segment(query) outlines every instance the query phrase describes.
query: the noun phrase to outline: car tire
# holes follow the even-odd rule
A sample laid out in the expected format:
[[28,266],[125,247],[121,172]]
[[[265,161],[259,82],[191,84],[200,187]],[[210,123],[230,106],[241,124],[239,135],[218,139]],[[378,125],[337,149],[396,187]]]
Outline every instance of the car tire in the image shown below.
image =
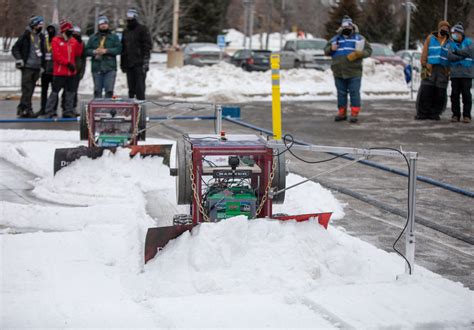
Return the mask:
[[301,68],[301,62],[299,60],[295,60],[294,64],[294,68],[299,69],[297,68]]

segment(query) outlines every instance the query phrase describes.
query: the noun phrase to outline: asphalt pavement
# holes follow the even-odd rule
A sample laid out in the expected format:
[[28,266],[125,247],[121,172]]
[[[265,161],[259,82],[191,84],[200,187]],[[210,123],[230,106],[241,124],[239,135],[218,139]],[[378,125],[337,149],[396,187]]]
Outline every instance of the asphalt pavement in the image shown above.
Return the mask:
[[[282,103],[283,131],[300,140],[317,145],[369,148],[401,148],[406,151],[419,152],[418,174],[469,192],[474,192],[474,124],[450,123],[450,108],[442,115],[441,121],[414,121],[415,107],[413,100],[371,100],[363,102],[359,123],[335,122],[336,107],[334,101],[286,102]],[[354,164],[334,173],[318,178],[318,182],[330,189],[345,206],[346,216],[341,220],[334,221],[332,225],[342,227],[349,233],[387,251],[393,251],[392,245],[405,224],[407,205],[407,178],[402,176],[360,164]],[[474,210],[473,198],[426,183],[418,182],[417,196],[417,215],[420,221],[415,227],[417,236],[415,260],[417,264],[474,289],[472,230]],[[187,121],[177,120],[159,124],[149,124],[148,137],[179,138],[182,133],[212,133],[213,121]],[[271,103],[247,103],[240,104],[243,121],[271,130]],[[316,164],[304,163],[290,156],[289,171],[309,177],[349,161],[342,159]],[[78,130],[77,123],[28,124],[22,123],[0,124],[0,129],[13,128]],[[189,111],[166,109],[149,109],[149,115],[166,115],[178,113],[186,115],[212,115],[212,110]],[[406,166],[402,158],[373,157],[371,161],[406,172]],[[16,101],[0,101],[0,118],[15,118]],[[228,133],[257,133],[252,130],[224,121],[223,129]],[[309,161],[328,159],[330,155],[294,151],[300,156]],[[12,200],[12,192],[2,187],[0,194],[0,200]],[[405,243],[403,237],[396,246],[403,252]],[[17,189],[28,189],[21,184],[7,183]],[[3,165],[2,174],[11,170],[5,170]]]

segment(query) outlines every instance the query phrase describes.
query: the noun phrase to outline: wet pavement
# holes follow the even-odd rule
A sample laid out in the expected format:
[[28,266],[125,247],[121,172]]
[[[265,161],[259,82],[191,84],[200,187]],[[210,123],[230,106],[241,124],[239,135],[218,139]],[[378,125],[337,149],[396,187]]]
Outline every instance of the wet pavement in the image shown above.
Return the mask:
[[[414,102],[402,100],[374,100],[364,102],[359,124],[334,123],[335,102],[329,101],[283,103],[283,131],[292,134],[294,138],[318,145],[361,147],[365,148],[378,147],[402,148],[407,151],[419,152],[418,174],[474,192],[474,124],[451,123],[449,109],[443,115],[441,121],[414,121]],[[407,178],[363,165],[355,164],[335,173],[319,178],[318,182],[331,189],[340,201],[346,204],[344,220],[333,221],[333,225],[342,227],[349,233],[387,251],[393,251],[392,246],[404,225],[407,206]],[[429,184],[418,182],[417,199],[417,216],[433,226],[429,228],[418,223],[416,227],[417,241],[415,263],[474,289],[474,251],[472,245],[449,235],[459,233],[472,238],[474,207],[473,199]],[[182,133],[213,133],[213,121],[185,121],[179,120],[159,124],[149,123],[148,137],[179,138]],[[241,104],[242,119],[257,126],[271,130],[271,105],[267,103]],[[308,177],[348,162],[342,159],[315,165],[307,164],[290,157],[289,170]],[[14,195],[28,189],[28,176],[17,174],[18,180],[11,182],[2,180],[1,200],[15,200]],[[77,130],[77,123],[29,124],[0,124],[0,128],[60,129]],[[402,158],[391,159],[376,157],[369,160],[401,170],[407,170]],[[0,118],[14,118],[16,101],[0,101]],[[256,133],[251,130],[224,121],[223,129],[228,133]],[[331,157],[326,154],[296,152],[307,160],[322,160]],[[183,113],[181,109],[174,112],[186,115],[213,115],[211,110]],[[154,110],[149,108],[149,115],[174,114],[172,109]],[[405,243],[403,237],[397,247],[403,252]],[[8,169],[0,164],[0,171],[8,176]],[[28,203],[25,199],[18,197],[17,202]],[[448,235],[435,229],[445,229]]]

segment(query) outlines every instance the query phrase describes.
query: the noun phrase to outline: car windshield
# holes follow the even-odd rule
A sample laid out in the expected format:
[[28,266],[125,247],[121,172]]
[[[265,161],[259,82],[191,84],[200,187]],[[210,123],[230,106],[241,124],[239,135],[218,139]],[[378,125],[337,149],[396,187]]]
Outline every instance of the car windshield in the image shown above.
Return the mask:
[[323,50],[326,44],[326,41],[322,40],[298,40],[297,43],[297,48],[298,50],[302,49],[306,49]]
[[390,57],[395,56],[395,54],[389,47],[380,45],[372,45],[373,53],[372,51],[372,56],[386,56]]
[[188,46],[191,51],[197,51],[195,50],[204,51],[220,51],[220,49],[216,44],[208,43],[194,43],[196,44],[191,44]]

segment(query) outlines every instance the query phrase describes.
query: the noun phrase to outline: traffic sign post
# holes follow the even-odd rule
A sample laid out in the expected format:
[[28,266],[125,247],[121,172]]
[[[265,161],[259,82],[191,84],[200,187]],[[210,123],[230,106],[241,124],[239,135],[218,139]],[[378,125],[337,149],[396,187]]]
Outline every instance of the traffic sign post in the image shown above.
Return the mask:
[[226,46],[226,44],[225,35],[218,35],[217,38],[217,44],[220,49],[220,60],[222,60],[223,51]]

